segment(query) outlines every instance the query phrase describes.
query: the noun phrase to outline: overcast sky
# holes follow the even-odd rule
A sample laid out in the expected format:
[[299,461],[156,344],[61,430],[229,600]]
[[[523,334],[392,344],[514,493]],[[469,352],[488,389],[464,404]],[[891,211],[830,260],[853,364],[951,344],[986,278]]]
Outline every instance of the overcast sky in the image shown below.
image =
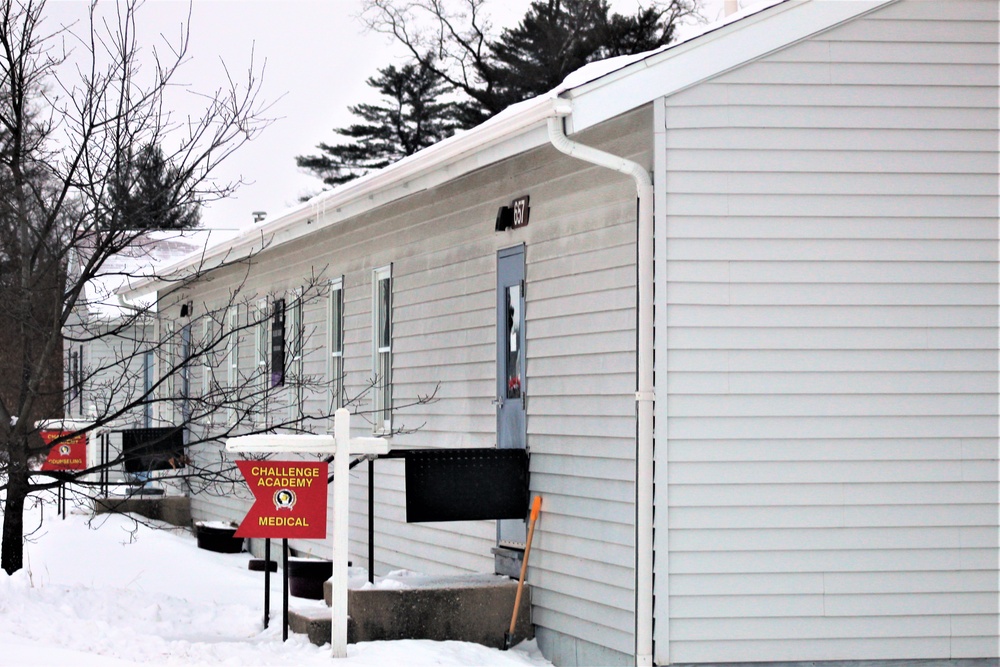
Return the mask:
[[[212,204],[203,214],[203,224],[213,227],[241,226],[251,219],[252,211],[263,210],[273,215],[297,203],[300,196],[320,191],[320,180],[297,169],[294,156],[313,153],[319,141],[337,142],[333,129],[352,122],[347,106],[378,99],[364,82],[379,68],[398,61],[403,52],[385,36],[366,32],[358,17],[362,0],[194,0],[191,8],[189,61],[179,74],[179,81],[201,91],[213,90],[225,81],[222,61],[233,74],[245,74],[252,56],[258,65],[264,64],[263,97],[274,103],[270,113],[277,120],[256,139],[242,148],[225,163],[220,175],[225,180],[240,178],[250,182],[228,200]],[[173,37],[187,21],[189,3],[176,0],[148,0],[139,12],[139,32],[150,45],[162,34]],[[495,26],[514,25],[531,3],[527,0],[493,0],[491,5]],[[51,20],[64,24],[85,16],[87,4],[84,0],[57,0],[47,8]],[[634,13],[639,0],[611,0],[612,7],[621,13]],[[707,19],[719,16],[722,0],[704,0]]]

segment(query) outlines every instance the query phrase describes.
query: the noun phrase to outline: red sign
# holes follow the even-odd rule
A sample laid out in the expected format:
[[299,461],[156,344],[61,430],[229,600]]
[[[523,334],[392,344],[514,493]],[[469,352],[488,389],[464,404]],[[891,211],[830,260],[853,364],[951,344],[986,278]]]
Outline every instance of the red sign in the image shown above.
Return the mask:
[[[79,434],[63,440],[51,448],[46,460],[41,467],[41,471],[64,471],[83,470],[87,468],[86,462],[87,442],[85,434]],[[73,431],[42,431],[41,435],[45,443],[49,444],[63,436],[70,435]]]
[[327,492],[328,464],[324,462],[236,461],[256,500],[236,532],[234,537],[277,538],[325,538],[327,527]]

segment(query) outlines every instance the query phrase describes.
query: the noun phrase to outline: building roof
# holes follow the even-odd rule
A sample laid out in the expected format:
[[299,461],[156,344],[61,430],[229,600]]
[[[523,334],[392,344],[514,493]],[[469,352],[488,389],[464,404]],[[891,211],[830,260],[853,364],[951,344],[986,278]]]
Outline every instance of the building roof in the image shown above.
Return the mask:
[[[642,54],[614,58],[589,64],[568,76],[560,86],[545,94],[516,104],[474,128],[463,131],[384,168],[320,194],[306,202],[274,216],[235,237],[166,267],[162,275],[179,275],[196,267],[209,268],[282,245],[364,212],[451,180],[461,175],[548,143],[546,125],[548,118],[564,116],[567,134],[574,134],[667,95],[673,94],[898,0],[764,0],[707,27],[683,40]],[[123,288],[122,292],[130,294],[168,287],[158,276],[151,276]]]
[[[85,284],[78,307],[85,310],[91,318],[113,320],[122,314],[123,305],[118,299],[117,293],[130,294],[134,300],[134,305],[153,306],[153,301],[130,288],[134,285],[159,279],[164,273],[158,268],[184,261],[190,262],[193,253],[203,252],[206,248],[237,236],[235,230],[194,229],[190,230],[152,230],[139,235],[134,242],[120,252],[110,256],[101,266],[98,275]],[[86,257],[88,249],[80,246],[78,259]]]

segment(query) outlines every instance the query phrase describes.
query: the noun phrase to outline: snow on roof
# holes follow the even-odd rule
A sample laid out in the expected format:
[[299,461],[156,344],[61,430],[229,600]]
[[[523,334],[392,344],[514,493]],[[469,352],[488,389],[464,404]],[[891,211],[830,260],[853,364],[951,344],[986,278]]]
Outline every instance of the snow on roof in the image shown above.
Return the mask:
[[619,56],[589,63],[571,73],[555,88],[546,95],[559,95],[566,91],[583,85],[640,61],[691,42],[706,34],[714,31],[773,6],[790,0],[757,0],[757,2],[718,20],[695,28],[687,32],[682,38],[652,50],[636,54]]
[[[239,230],[210,229],[205,228],[188,230],[152,230],[139,235],[133,243],[121,251],[107,258],[98,271],[98,275],[86,283],[80,304],[91,316],[106,319],[114,319],[120,315],[123,307],[117,296],[117,292],[127,290],[131,285],[162,275],[160,267],[174,264],[181,260],[202,252],[208,247],[237,235]],[[132,297],[135,305],[150,306],[154,300],[153,294]],[[81,259],[89,255],[89,250],[82,246],[79,250]]]

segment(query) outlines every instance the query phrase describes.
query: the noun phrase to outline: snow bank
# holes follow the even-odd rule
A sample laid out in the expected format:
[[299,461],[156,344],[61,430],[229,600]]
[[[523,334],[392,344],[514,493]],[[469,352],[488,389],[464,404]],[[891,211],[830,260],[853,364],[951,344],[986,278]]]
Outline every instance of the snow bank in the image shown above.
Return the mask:
[[[262,573],[248,571],[249,554],[222,554],[198,549],[194,537],[184,530],[163,528],[158,531],[121,516],[102,515],[93,520],[78,510],[62,522],[50,504],[41,518],[37,507],[25,525],[43,525],[26,546],[25,568],[11,577],[0,572],[0,663],[14,665],[72,665],[76,667],[102,667],[153,663],[167,665],[321,665],[343,667],[366,665],[426,665],[549,666],[532,642],[504,652],[469,643],[414,640],[350,644],[347,658],[333,662],[328,647],[312,646],[304,636],[292,634],[286,644],[281,641],[280,614],[280,577],[272,577],[272,627],[262,629]],[[319,605],[323,602],[291,598],[292,609]]]

